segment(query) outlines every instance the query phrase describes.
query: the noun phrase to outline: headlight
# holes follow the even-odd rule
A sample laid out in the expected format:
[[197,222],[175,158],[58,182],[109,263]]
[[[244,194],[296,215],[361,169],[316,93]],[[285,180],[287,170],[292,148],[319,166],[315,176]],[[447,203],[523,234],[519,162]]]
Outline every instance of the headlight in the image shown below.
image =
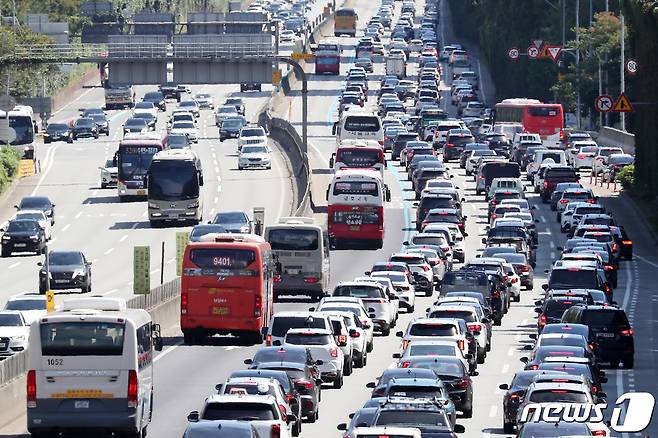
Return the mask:
[[196,202],[193,202],[187,205],[187,208],[198,208],[199,206],[199,201],[194,201]]
[[248,226],[244,226],[240,228],[240,232],[243,233],[249,233],[250,231],[250,227]]
[[85,275],[85,271],[82,269],[75,269],[72,275],[72,277],[84,276]]
[[32,235],[34,236],[30,236],[31,241],[32,240],[36,240],[35,241],[39,239],[39,235]]
[[148,205],[149,208],[156,209],[160,209],[159,205],[155,203],[149,202]]
[[10,337],[12,341],[22,341],[26,340],[26,336],[24,335],[20,335],[16,336],[12,336]]

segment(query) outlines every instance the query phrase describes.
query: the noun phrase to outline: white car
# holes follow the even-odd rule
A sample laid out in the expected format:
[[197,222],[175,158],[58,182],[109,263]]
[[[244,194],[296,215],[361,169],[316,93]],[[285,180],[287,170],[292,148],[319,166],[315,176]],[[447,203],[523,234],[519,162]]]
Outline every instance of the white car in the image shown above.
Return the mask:
[[247,411],[251,417],[248,421],[262,438],[289,438],[293,436],[289,424],[296,420],[292,414],[285,418],[277,402],[276,398],[270,395],[225,395],[213,394],[206,398],[204,407],[201,413],[194,411],[187,416],[190,423],[210,422],[217,419],[218,415],[222,415],[220,419],[241,421]]
[[[484,363],[490,343],[491,334],[488,330],[487,320],[481,307],[472,303],[446,302],[441,302],[439,299],[439,304],[435,306],[428,311],[428,318],[436,319],[455,318],[464,319],[468,328],[472,331],[477,342],[477,363]],[[464,354],[468,354],[468,348],[465,349]]]
[[585,145],[578,145],[582,142],[574,142],[575,146],[579,146],[578,152],[576,154],[573,158],[573,166],[576,170],[580,170],[582,168],[592,168],[595,161],[595,158],[598,154],[599,148],[596,144],[592,145],[591,144]]
[[404,367],[404,359],[416,356],[442,356],[455,357],[461,360],[466,370],[469,368],[468,357],[468,352],[464,352],[459,348],[458,343],[453,340],[415,340],[410,342],[402,353],[394,353],[392,357],[399,360],[398,367]]
[[364,282],[372,281],[376,282],[383,286],[387,293],[391,307],[394,317],[393,323],[393,327],[395,326],[398,318],[399,312],[399,297],[390,279],[383,277],[357,277],[353,280],[357,282],[362,281],[366,281]]
[[25,351],[28,346],[28,341],[30,326],[26,321],[24,317],[20,311],[0,311],[0,357],[9,357],[16,353]]
[[206,93],[197,93],[194,98],[199,108],[214,109],[214,102],[213,98],[210,94]]
[[334,310],[322,311],[322,313],[327,315],[330,317],[335,317],[339,316],[344,318],[343,319],[349,332],[351,340],[352,348],[352,355],[354,367],[361,368],[365,366],[367,362],[367,329],[363,327],[360,319],[353,312]]
[[198,103],[194,100],[185,100],[187,101],[182,101],[178,103],[178,108],[181,109],[191,112],[197,119],[200,115],[200,111]]
[[314,358],[323,362],[318,368],[323,381],[333,382],[334,388],[339,389],[343,386],[344,354],[335,341],[332,330],[324,329],[302,328],[288,330],[284,339],[284,345],[304,346],[309,350]]
[[325,297],[320,301],[316,310],[318,312],[337,311],[348,311],[354,313],[360,321],[362,327],[365,331],[366,341],[366,348],[367,352],[373,351],[374,343],[374,325],[368,313],[360,299],[351,297]]
[[196,119],[192,113],[187,111],[178,111],[171,114],[167,124],[169,130],[175,122],[181,122],[185,121],[194,123],[196,125],[197,122]]
[[384,337],[389,334],[395,318],[394,308],[390,301],[385,289],[380,283],[368,278],[366,281],[341,281],[335,287],[331,295],[333,297],[349,297],[360,298],[374,324],[375,328],[381,332]]
[[480,102],[468,102],[462,111],[462,117],[481,117],[483,112],[485,108],[484,104]]
[[452,249],[453,258],[462,263],[465,261],[465,237],[457,224],[447,223],[431,223],[426,226],[423,231],[427,233],[448,233],[449,237],[448,242]]
[[509,289],[510,293],[510,298],[516,302],[520,302],[521,296],[521,283],[520,276],[516,272],[512,264],[510,263],[503,263],[504,272],[507,277],[507,279],[511,285]]
[[20,210],[14,214],[12,220],[19,219],[27,219],[36,220],[43,231],[47,240],[51,240],[52,227],[50,219],[48,218],[42,210]]
[[104,166],[99,167],[100,172],[101,188],[105,188],[109,186],[116,186],[118,182],[118,168],[116,162],[112,159],[107,159]]
[[408,313],[413,313],[415,309],[415,289],[414,285],[410,283],[408,278],[404,273],[393,271],[378,271],[370,273],[370,276],[376,278],[381,277],[390,279],[400,299],[400,307],[404,307]]
[[456,188],[452,180],[443,178],[438,178],[434,179],[426,181],[425,187],[421,193],[421,199],[424,194],[430,192],[434,189],[444,189],[442,188],[454,189]]
[[467,159],[465,165],[466,175],[472,175],[475,171],[477,167],[480,162],[480,158],[486,156],[496,157],[497,155],[495,151],[488,149],[478,149],[471,151],[470,155]]
[[468,341],[466,337],[466,332],[463,331],[458,319],[452,318],[418,318],[413,320],[409,323],[405,332],[399,331],[395,334],[402,339],[400,351],[405,351],[410,342],[418,340],[449,340],[457,342],[460,349],[466,354],[468,351]]
[[196,126],[193,122],[185,121],[178,121],[173,123],[170,129],[169,134],[177,134],[186,135],[190,141],[194,143],[198,143],[198,135]]
[[144,101],[140,102],[136,102],[133,108],[133,114],[142,113],[148,113],[153,115],[157,120],[158,109],[153,102]]
[[238,150],[240,150],[243,146],[247,145],[258,144],[267,144],[267,134],[264,128],[257,126],[250,125],[242,128],[239,135],[238,140]]
[[243,146],[238,153],[238,169],[240,170],[248,168],[260,168],[271,169],[271,158],[270,154],[271,150],[267,144],[263,143],[264,144],[252,144]]
[[37,294],[22,294],[9,298],[5,304],[3,310],[8,311],[16,311],[21,312],[25,322],[29,325],[40,317],[45,316],[47,312],[46,301],[46,296]]

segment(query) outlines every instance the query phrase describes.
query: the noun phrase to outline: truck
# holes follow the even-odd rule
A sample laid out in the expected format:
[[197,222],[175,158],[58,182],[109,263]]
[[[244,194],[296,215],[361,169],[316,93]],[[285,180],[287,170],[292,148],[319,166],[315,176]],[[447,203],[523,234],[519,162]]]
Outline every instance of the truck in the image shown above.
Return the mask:
[[406,75],[406,61],[403,55],[392,55],[387,57],[385,67],[387,75],[396,75],[399,79],[403,79]]
[[132,86],[105,86],[105,109],[107,110],[119,108],[133,108],[135,101],[135,93]]

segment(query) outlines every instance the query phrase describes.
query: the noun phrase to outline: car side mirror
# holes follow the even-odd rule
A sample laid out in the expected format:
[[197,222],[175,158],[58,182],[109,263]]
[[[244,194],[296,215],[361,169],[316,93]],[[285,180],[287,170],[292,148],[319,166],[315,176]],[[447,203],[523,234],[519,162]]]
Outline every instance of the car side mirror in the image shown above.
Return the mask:
[[374,389],[376,387],[376,383],[374,382],[369,382],[364,386],[369,389]]
[[522,348],[527,351],[533,350],[533,346],[531,345],[526,345]]
[[364,274],[368,276],[372,275],[371,274],[371,271],[365,271]]
[[474,376],[472,377],[479,376],[479,372],[477,371],[471,371],[473,372],[469,372],[469,376]]
[[607,393],[603,392],[598,392],[597,395],[600,398],[598,399],[603,399],[607,398]]
[[18,205],[14,205],[14,208],[18,210],[20,210],[20,207]]
[[293,423],[297,422],[297,416],[293,414],[287,414],[286,419],[287,423]]
[[324,364],[324,361],[319,359],[315,361],[315,365],[320,366]]
[[543,301],[541,300],[536,300],[534,303],[535,306],[539,306],[543,305]]
[[251,365],[253,364],[253,360],[250,358],[246,359],[242,362],[246,365]]
[[484,324],[489,324],[491,321],[487,318],[482,318],[481,321]]
[[535,333],[530,334],[528,335],[530,339],[536,340],[537,338],[537,334]]
[[400,359],[401,357],[401,353],[393,353],[392,356],[392,358],[396,359]]
[[548,290],[548,284],[542,284],[541,287],[543,290]]
[[396,337],[402,338],[404,335],[405,334],[401,331],[397,331],[396,333]]
[[275,346],[281,346],[282,344],[283,343],[279,340],[276,340],[272,342],[272,345]]
[[188,414],[187,418],[188,422],[198,422],[200,419],[200,415],[198,411],[192,411]]
[[471,360],[473,358],[472,354],[468,353],[465,356],[464,354],[464,358],[467,360]]
[[[44,266],[43,262],[37,262],[37,266]],[[5,230],[0,230],[3,231]]]
[[521,363],[527,364],[529,361],[528,357],[526,357],[524,356],[519,359]]
[[159,333],[160,332],[155,332],[153,338],[153,347],[155,351],[162,351],[163,347],[163,340]]
[[534,310],[534,312],[538,314],[542,313],[542,309],[538,307],[537,306]]
[[309,310],[311,312],[313,312],[317,309],[314,307],[310,307]]
[[345,423],[341,423],[337,425],[337,430],[342,431],[346,431],[347,429],[347,424]]
[[482,238],[481,241],[483,244],[486,244],[487,240],[486,238]]
[[509,385],[507,384],[500,384],[499,387],[499,389],[504,390],[509,390]]

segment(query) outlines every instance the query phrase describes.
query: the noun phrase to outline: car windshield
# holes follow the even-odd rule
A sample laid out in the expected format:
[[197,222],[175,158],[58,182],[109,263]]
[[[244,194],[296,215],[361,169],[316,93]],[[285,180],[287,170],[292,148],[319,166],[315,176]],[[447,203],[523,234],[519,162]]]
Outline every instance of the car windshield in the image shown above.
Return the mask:
[[270,245],[273,250],[313,251],[318,249],[320,236],[317,230],[274,228],[268,231],[267,238]]
[[[525,423],[523,426],[522,432],[519,436],[526,438],[551,438],[556,436],[556,425],[552,423]],[[561,422],[559,425],[559,430],[560,436],[590,436],[591,432],[589,428],[586,424],[572,424]]]
[[184,102],[180,102],[178,106],[181,107],[196,107],[197,105],[197,103],[193,101],[182,101]]
[[145,119],[139,118],[136,116],[132,118],[127,120],[125,124],[126,127],[145,127],[147,123]]
[[430,317],[435,318],[455,318],[462,319],[467,322],[477,322],[475,317],[474,312],[463,310],[443,310],[439,309],[431,312]]
[[406,281],[406,276],[403,274],[399,274],[390,272],[382,273],[384,272],[379,272],[377,273],[373,272],[372,276],[375,277],[383,277],[388,278],[394,283],[405,283]]
[[243,154],[254,153],[267,153],[267,147],[263,146],[244,146],[241,151]]
[[5,306],[5,310],[14,310],[19,311],[26,310],[46,310],[46,300],[44,299],[34,298],[36,299],[19,299],[9,300]]
[[[307,359],[307,355],[306,350],[298,348],[293,349],[285,348],[268,348],[259,350],[255,355],[253,361],[255,363],[278,362],[306,363]],[[277,336],[284,336],[285,332],[283,334]]]
[[180,122],[175,122],[173,126],[172,125],[172,129],[195,129],[195,126],[193,122],[190,122],[182,121]]
[[[74,321],[70,322],[50,322],[40,324],[40,332],[42,356],[121,356],[123,352],[125,322],[99,322]],[[150,337],[148,343],[148,351],[143,350],[143,343],[138,343],[138,355],[151,354]]]
[[220,107],[217,111],[219,113],[227,113],[236,114],[237,112],[237,108],[236,110],[235,106],[222,106],[224,107]]
[[265,135],[264,131],[260,128],[246,128],[241,131],[240,135],[243,137],[260,137],[265,136]]
[[629,323],[625,313],[620,310],[588,310],[583,314],[582,323],[592,327],[628,327]]
[[454,346],[448,345],[415,345],[412,343],[408,351],[408,356],[430,356],[434,355],[441,356],[455,356],[456,354]]
[[[0,326],[5,327],[9,327],[9,326],[13,327],[24,326],[23,320],[22,320],[20,314],[0,313]],[[28,310],[26,309],[20,309],[23,310]]]
[[420,398],[429,398],[442,397],[441,387],[407,385],[396,385],[390,387],[388,393],[388,397],[397,397]]
[[189,145],[189,141],[187,136],[183,135],[170,135],[168,138],[170,148],[175,149],[188,147]]
[[39,221],[40,220],[44,220],[43,213],[24,213],[18,212],[16,215],[16,219],[30,219]]
[[597,287],[595,274],[593,270],[581,270],[577,268],[571,268],[567,269],[552,270],[549,282],[550,288],[560,289],[579,288],[591,288],[596,289]]
[[83,258],[81,253],[77,252],[51,252],[49,255],[49,265],[74,265],[83,263]]
[[68,126],[65,124],[50,124],[49,126],[48,124],[47,130],[48,132],[63,131],[68,130]]
[[209,224],[207,225],[197,225],[193,227],[190,233],[190,239],[194,239],[197,240],[201,237],[207,234],[214,233],[222,233],[226,232],[226,229],[220,225],[214,224]]
[[8,233],[19,232],[36,232],[39,227],[38,222],[34,221],[26,220],[20,220],[16,221],[10,221],[7,230]]
[[255,421],[253,420],[268,421],[275,420],[278,418],[275,414],[273,408],[269,404],[261,403],[250,403],[237,402],[233,403],[208,403],[205,407],[203,412],[202,419],[211,421],[218,420],[234,420]]
[[160,92],[148,92],[150,93],[146,93],[143,99],[145,101],[154,102],[158,102],[164,100],[164,95]]
[[76,127],[89,127],[93,126],[94,122],[93,119],[89,118],[81,118],[76,121]]
[[227,129],[239,129],[242,125],[241,121],[236,119],[228,119],[223,122],[222,123],[222,128]]
[[155,107],[153,103],[154,102],[139,102],[135,104],[134,108],[137,109],[154,109]]
[[379,288],[371,286],[363,285],[365,286],[358,286],[353,285],[349,286],[338,286],[334,291],[333,296],[351,297],[362,298],[382,298],[382,292]]
[[332,339],[332,335],[328,334],[319,334],[315,333],[311,334],[291,333],[293,334],[287,334],[285,338],[285,343],[289,344],[298,345],[305,345],[314,346],[327,345],[331,344]]

